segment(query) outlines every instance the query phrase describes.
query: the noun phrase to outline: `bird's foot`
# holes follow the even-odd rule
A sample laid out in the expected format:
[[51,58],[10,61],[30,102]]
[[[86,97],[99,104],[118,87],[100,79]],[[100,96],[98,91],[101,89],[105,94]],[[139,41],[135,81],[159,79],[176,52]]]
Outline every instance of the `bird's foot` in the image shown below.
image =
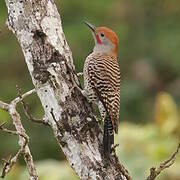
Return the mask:
[[74,88],[78,89],[79,92],[80,90],[81,94],[83,90],[75,83],[72,84],[74,85],[70,88],[69,93],[69,97],[71,95],[73,90],[74,90]]
[[78,77],[83,76],[83,72],[80,72],[78,73],[77,74]]
[[115,153],[116,148],[120,145],[118,144],[114,144],[111,146],[112,154],[116,154]]

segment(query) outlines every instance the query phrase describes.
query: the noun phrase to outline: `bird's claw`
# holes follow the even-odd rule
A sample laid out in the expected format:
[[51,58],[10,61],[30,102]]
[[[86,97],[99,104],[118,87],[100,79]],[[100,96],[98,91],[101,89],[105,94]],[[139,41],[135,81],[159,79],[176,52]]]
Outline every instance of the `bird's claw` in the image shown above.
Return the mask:
[[80,72],[78,73],[77,74],[78,77],[83,76],[83,72]]

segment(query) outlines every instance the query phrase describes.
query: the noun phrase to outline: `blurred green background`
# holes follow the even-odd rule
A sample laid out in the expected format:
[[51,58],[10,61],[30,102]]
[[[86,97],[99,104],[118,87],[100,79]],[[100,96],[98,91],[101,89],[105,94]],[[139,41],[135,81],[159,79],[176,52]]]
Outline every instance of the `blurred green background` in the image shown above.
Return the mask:
[[[83,25],[82,21],[87,20],[95,25],[104,25],[113,29],[119,35],[119,61],[122,75],[121,98],[120,123],[119,135],[115,138],[120,147],[116,149],[122,163],[128,168],[135,180],[143,180],[148,173],[150,167],[168,158],[175,149],[180,139],[180,0],[115,0],[111,1],[107,0],[101,1],[93,0],[89,1],[77,0],[57,0],[56,3],[62,19],[63,27],[67,40],[72,50],[77,73],[82,71],[85,58],[92,50],[93,46],[93,39],[89,30]],[[5,24],[7,16],[7,11],[4,0],[0,0],[0,99],[7,102],[13,99],[17,95],[16,88],[16,84],[20,86],[24,92],[33,88],[30,76],[27,69],[21,49],[14,35],[7,28]],[[29,122],[21,110],[22,106],[19,106],[23,123],[30,138],[30,144],[32,153],[37,165],[40,180],[65,180],[70,179],[74,180],[78,179],[65,160],[63,154],[59,149],[50,129],[46,127]],[[5,158],[14,153],[18,150],[17,138],[0,132],[0,158]],[[162,180],[180,180],[180,154],[175,164],[167,170],[157,179]],[[27,173],[22,158],[10,174],[4,179],[11,180],[24,180],[28,179]],[[41,117],[43,113],[40,103],[36,95],[26,99],[31,109],[32,113],[37,117]],[[8,121],[7,127],[13,129],[9,115],[0,109],[0,122]]]

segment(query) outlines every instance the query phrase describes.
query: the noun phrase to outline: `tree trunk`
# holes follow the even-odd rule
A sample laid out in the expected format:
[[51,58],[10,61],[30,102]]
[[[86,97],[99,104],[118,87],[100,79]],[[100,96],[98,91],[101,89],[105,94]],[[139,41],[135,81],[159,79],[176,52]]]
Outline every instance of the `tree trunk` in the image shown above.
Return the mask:
[[83,96],[77,87],[78,81],[73,63],[71,51],[66,41],[62,28],[60,16],[53,0],[6,0],[6,4],[8,9],[8,26],[16,36],[22,49],[35,88],[43,106],[46,118],[54,133],[54,135],[58,142],[71,166],[76,172],[81,179],[107,179],[111,180],[116,179],[122,180],[131,179],[123,166],[119,163],[118,159],[114,154],[109,161],[103,156],[102,145],[102,129],[94,117],[91,106]]

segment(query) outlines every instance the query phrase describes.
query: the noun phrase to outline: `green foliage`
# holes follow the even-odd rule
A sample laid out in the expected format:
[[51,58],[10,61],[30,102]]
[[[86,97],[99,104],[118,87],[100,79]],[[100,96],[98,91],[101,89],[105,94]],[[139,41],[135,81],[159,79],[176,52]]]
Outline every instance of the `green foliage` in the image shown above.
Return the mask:
[[179,131],[180,124],[180,120],[178,112],[177,107],[173,99],[168,93],[164,92],[160,92],[157,96],[156,98],[155,107],[155,117],[156,123],[158,123],[161,128],[162,131],[167,134],[169,133],[173,133],[174,132]]
[[1,116],[0,120],[0,124],[3,123],[8,120],[9,122],[9,116],[7,112],[1,109],[0,110],[0,118]]
[[[121,161],[129,170],[134,179],[143,180],[149,174],[149,169],[153,166],[158,166],[162,161],[167,160],[170,156],[175,150],[178,144],[179,140],[177,136],[164,134],[160,130],[160,128],[155,125],[147,125],[145,126],[126,123],[122,123],[119,130],[120,134],[116,139],[120,146],[117,152],[119,157],[120,157]],[[168,169],[160,176],[159,180],[169,180],[173,177],[177,176],[178,172],[173,171]],[[169,169],[173,169],[179,167],[180,169],[180,159],[179,157],[174,166]]]

